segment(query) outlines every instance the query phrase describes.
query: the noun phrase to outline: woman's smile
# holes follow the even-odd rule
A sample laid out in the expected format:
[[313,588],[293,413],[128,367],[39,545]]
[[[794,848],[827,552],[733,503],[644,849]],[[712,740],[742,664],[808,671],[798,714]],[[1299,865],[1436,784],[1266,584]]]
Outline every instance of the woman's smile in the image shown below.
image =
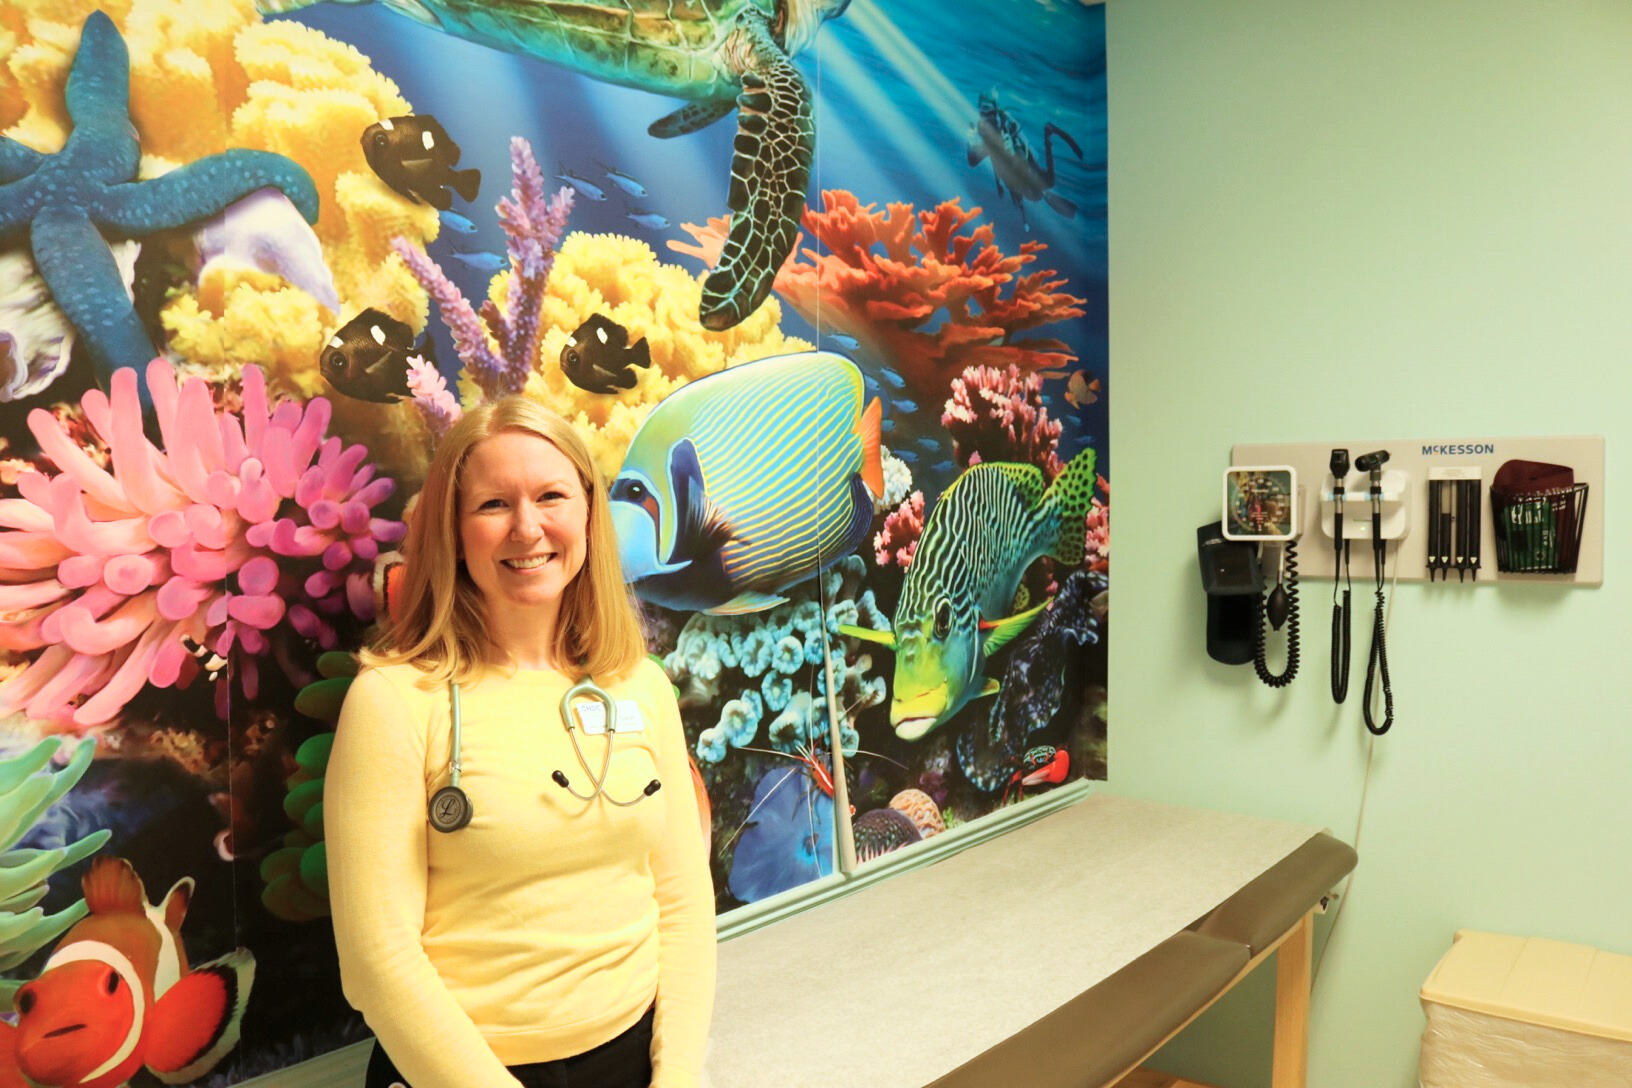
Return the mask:
[[523,632],[552,628],[562,595],[583,568],[586,553],[588,500],[574,464],[549,441],[525,431],[504,431],[478,443],[469,454],[459,479],[459,552],[467,574],[481,594],[494,637],[506,642]]
[[549,553],[544,555],[502,560],[502,562],[511,569],[520,572],[535,570],[543,566],[555,557],[555,553]]

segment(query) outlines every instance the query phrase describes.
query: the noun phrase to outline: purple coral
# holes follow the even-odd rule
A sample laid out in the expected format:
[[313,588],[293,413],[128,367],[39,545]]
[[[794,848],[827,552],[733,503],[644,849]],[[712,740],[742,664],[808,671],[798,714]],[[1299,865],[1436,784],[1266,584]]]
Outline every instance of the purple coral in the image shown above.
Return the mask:
[[[402,539],[403,523],[374,517],[373,508],[394,493],[394,480],[376,477],[365,447],[326,436],[331,407],[325,398],[268,404],[263,374],[254,366],[244,368],[241,413],[218,411],[207,383],[196,376],[179,385],[170,363],[155,358],[145,371],[164,450],[145,437],[136,374],[130,367],[114,372],[111,395],[92,389],[81,398],[85,418],[111,451],[109,471],[94,462],[50,413],[35,409],[27,422],[57,475],[28,471],[17,480],[21,498],[0,501],[1,647],[17,651],[44,650],[23,672],[0,685],[0,712],[22,709],[32,718],[82,728],[107,724],[144,685],[184,686],[198,674],[197,652],[231,661],[246,696],[258,694],[257,662],[292,633],[330,649],[339,643],[334,621],[348,616],[364,622],[374,615],[368,575],[380,545]],[[216,709],[224,718],[231,692],[225,682],[216,686]]]
[[1005,461],[1038,465],[1050,482],[1064,469],[1057,452],[1062,426],[1058,420],[1050,420],[1041,400],[1042,378],[1039,374],[1024,374],[1012,363],[1006,370],[983,366],[968,367],[952,384],[952,397],[946,401],[940,421],[953,437],[955,456],[965,466],[984,461]]
[[453,336],[456,352],[485,398],[492,399],[521,390],[538,363],[538,330],[546,283],[573,204],[572,189],[563,187],[550,199],[544,198],[543,177],[529,143],[519,136],[511,140],[513,187],[510,197],[501,198],[496,207],[506,235],[511,274],[504,312],[490,298],[480,305],[480,323],[469,301],[421,246],[399,237],[392,244],[425,289],[436,299],[441,317]]

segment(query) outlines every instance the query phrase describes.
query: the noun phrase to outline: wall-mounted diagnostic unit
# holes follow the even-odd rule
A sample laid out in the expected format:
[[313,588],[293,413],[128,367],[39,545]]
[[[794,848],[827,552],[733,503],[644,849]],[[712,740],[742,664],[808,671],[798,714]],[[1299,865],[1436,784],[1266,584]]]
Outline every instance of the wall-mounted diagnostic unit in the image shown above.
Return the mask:
[[[1334,543],[1333,527],[1341,503],[1343,540],[1371,541],[1371,473],[1357,463],[1335,466],[1333,452],[1342,449],[1356,458],[1370,451],[1387,451],[1390,457],[1381,467],[1381,531],[1390,544],[1387,561],[1389,580],[1472,586],[1523,582],[1575,586],[1599,586],[1603,579],[1605,439],[1600,436],[1441,439],[1334,439],[1317,443],[1236,445],[1231,452],[1232,466],[1288,465],[1310,489],[1311,498],[1301,513],[1301,532]],[[1371,545],[1353,546],[1353,577],[1375,576]],[[1330,566],[1324,562],[1304,571],[1304,577],[1328,578]]]
[[[1297,539],[1309,533],[1330,549],[1330,561],[1316,564],[1304,577],[1332,577],[1331,694],[1337,704],[1346,701],[1351,659],[1353,578],[1371,578],[1375,597],[1363,706],[1364,723],[1373,734],[1387,733],[1395,718],[1386,645],[1387,583],[1401,580],[1468,586],[1521,582],[1596,586],[1603,582],[1604,438],[1582,437],[1374,440],[1339,439],[1318,443],[1235,446],[1224,476],[1221,521],[1197,530],[1203,582],[1209,597],[1208,649],[1214,659],[1235,665],[1252,660],[1261,679],[1276,688],[1290,682],[1298,669]],[[1275,629],[1287,624],[1286,668],[1279,675],[1266,668],[1264,623]],[[1247,655],[1244,634],[1248,599],[1251,604],[1252,655]]]

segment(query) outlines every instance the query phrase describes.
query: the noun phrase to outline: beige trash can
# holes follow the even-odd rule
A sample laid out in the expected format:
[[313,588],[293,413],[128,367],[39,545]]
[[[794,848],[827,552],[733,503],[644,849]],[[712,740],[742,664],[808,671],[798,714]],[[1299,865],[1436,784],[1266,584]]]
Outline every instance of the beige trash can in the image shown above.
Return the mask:
[[1419,1064],[1421,1088],[1626,1088],[1632,1084],[1632,957],[1557,941],[1461,930],[1420,991],[1420,999],[1427,1017]]

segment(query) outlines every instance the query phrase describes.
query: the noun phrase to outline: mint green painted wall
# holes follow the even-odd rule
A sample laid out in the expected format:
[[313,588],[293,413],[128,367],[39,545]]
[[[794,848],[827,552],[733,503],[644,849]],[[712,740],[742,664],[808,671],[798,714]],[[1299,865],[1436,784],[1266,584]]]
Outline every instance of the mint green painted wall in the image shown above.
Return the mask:
[[[1620,498],[1632,467],[1632,133],[1632,5],[1620,0],[1387,0],[1365,4],[1287,0],[1111,0],[1108,10],[1116,626],[1112,642],[1110,792],[1315,823],[1352,837],[1367,749],[1355,681],[1348,705],[1334,709],[1327,690],[1331,582],[1304,583],[1305,669],[1286,694],[1205,658],[1193,539],[1196,525],[1217,516],[1219,477],[1232,443],[1593,433],[1607,435],[1606,536],[1618,543],[1632,533],[1632,506]],[[1632,724],[1627,679],[1632,670],[1632,566],[1621,542],[1608,549],[1603,588],[1400,586],[1389,635],[1399,723],[1376,747],[1356,881],[1316,990],[1310,1083],[1315,1088],[1414,1087],[1422,1018],[1416,991],[1459,927],[1548,936],[1632,954]],[[1167,1048],[1155,1064],[1231,1088],[1268,1085],[1270,986],[1261,981],[1232,996]],[[1357,592],[1356,663],[1362,669],[1371,597]]]

